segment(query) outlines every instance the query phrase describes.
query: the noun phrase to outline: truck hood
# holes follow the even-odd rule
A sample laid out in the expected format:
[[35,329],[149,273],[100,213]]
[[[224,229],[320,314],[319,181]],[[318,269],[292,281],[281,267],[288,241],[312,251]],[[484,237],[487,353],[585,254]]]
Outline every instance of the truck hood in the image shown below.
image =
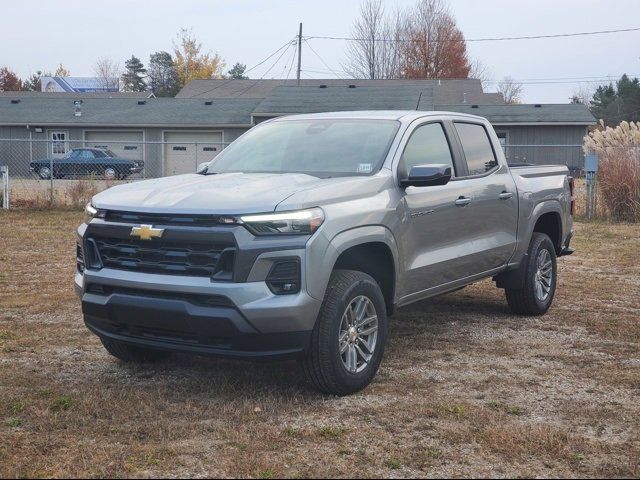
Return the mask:
[[[228,173],[212,175],[189,174],[129,183],[113,187],[94,196],[92,202],[95,208],[148,213],[231,214],[267,212],[275,210],[279,204],[289,197],[299,192],[305,192],[321,187],[327,188],[333,184],[351,183],[355,181],[360,184],[366,177],[355,177],[323,179],[304,174],[263,174]],[[331,188],[334,192],[341,191],[346,195],[349,190],[335,184],[336,188]]]

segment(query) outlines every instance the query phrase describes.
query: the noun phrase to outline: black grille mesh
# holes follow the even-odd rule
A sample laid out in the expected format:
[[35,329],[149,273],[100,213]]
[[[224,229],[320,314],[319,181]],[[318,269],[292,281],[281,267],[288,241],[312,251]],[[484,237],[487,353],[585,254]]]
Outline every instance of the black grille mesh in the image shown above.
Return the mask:
[[174,243],[161,240],[143,241],[139,240],[98,237],[94,239],[103,267],[134,271],[138,272],[198,276],[213,276],[221,252],[230,245],[213,245],[209,243]]

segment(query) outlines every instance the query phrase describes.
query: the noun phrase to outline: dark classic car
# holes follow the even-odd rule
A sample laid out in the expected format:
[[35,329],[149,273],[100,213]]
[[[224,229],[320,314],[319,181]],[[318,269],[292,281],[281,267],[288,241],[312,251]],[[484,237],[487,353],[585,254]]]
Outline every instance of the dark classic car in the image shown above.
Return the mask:
[[112,151],[93,148],[80,148],[70,150],[64,157],[36,160],[30,163],[30,169],[42,179],[56,178],[94,175],[111,179],[122,179],[142,171],[144,166],[143,162],[139,160],[133,160],[117,157]]

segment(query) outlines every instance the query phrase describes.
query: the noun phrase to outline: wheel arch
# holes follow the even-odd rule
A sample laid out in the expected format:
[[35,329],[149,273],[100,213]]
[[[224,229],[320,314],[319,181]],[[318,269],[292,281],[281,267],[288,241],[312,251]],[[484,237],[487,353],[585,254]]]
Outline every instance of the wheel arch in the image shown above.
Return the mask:
[[398,251],[394,236],[388,228],[380,225],[372,226],[358,227],[341,232],[331,239],[323,259],[323,267],[321,298],[323,297],[331,274],[336,268],[361,271],[372,276],[380,286],[384,296],[388,314],[392,313],[396,301],[395,297],[398,271]]

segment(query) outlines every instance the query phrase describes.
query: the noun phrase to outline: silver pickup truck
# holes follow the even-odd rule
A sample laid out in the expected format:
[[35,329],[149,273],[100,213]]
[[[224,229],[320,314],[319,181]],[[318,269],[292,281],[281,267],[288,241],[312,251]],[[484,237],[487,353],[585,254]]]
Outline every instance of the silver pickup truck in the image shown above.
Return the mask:
[[164,358],[172,351],[244,358],[299,358],[310,383],[321,391],[344,396],[370,384],[383,358],[389,317],[398,307],[461,288],[490,276],[504,292],[514,314],[543,315],[553,302],[557,279],[556,257],[571,253],[573,182],[564,166],[508,166],[494,130],[485,118],[445,112],[378,111],[329,113],[278,118],[254,127],[196,173],[119,185],[95,196],[86,209],[87,219],[78,229],[76,286],[87,327],[99,336],[107,351],[123,361],[149,361]]

